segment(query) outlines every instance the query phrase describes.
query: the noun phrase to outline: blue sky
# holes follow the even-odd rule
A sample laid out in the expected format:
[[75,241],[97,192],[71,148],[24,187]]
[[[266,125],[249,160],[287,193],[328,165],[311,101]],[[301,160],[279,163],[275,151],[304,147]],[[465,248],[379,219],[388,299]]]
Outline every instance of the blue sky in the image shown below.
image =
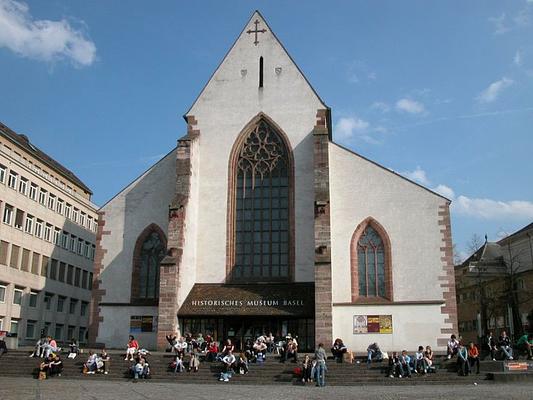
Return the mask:
[[100,1],[64,0],[30,1],[0,0],[0,120],[18,132],[27,134],[33,142],[75,172],[94,192],[94,203],[101,205],[174,146],[177,138],[186,132],[183,115],[257,7],[326,103],[333,109],[334,140],[451,198],[454,241],[462,252],[473,233],[494,240],[533,221],[533,4],[533,0],[501,1],[363,1],[293,2],[281,1]]

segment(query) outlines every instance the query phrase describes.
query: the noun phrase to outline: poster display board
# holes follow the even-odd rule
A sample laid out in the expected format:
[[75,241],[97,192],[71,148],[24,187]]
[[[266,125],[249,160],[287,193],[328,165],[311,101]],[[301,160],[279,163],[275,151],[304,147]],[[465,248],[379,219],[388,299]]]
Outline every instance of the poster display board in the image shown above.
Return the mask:
[[392,325],[392,315],[353,315],[353,334],[364,334],[369,333],[388,334],[392,334],[393,330]]

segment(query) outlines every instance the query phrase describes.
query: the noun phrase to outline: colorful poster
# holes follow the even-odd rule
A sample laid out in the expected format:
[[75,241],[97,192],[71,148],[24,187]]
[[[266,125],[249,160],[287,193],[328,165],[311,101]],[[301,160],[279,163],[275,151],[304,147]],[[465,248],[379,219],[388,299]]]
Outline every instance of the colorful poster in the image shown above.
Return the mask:
[[380,316],[368,316],[367,321],[368,321],[367,330],[368,333],[380,333]]
[[379,333],[384,334],[391,334],[392,332],[392,316],[390,315],[380,315],[379,318],[379,324],[380,328]]
[[389,334],[393,334],[392,321],[392,315],[353,315],[353,334],[364,334],[368,333]]
[[367,316],[359,315],[354,315],[353,320],[353,334],[358,334],[367,333]]

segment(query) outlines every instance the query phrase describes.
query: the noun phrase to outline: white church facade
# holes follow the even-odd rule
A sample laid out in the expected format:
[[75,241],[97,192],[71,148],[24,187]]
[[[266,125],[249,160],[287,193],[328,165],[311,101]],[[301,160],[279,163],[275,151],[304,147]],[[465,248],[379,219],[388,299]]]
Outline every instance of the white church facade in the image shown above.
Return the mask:
[[89,341],[122,348],[132,333],[145,348],[165,348],[167,334],[207,333],[219,340],[233,338],[238,344],[263,332],[298,335],[301,348],[311,349],[321,341],[327,346],[338,336],[354,351],[364,351],[369,343],[376,341],[386,350],[414,349],[418,345],[430,345],[442,350],[450,333],[458,333],[449,209],[449,200],[333,142],[331,110],[319,97],[260,14],[256,11],[185,116],[188,133],[177,141],[177,147],[108,202],[99,210]]

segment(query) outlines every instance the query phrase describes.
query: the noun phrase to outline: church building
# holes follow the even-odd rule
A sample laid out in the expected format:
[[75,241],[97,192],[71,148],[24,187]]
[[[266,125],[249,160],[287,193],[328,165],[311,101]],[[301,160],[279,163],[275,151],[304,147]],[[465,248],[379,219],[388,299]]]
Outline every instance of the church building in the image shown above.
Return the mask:
[[384,350],[412,350],[423,344],[442,350],[451,333],[458,333],[449,207],[451,201],[334,142],[331,111],[300,70],[259,12],[254,13],[185,116],[187,132],[169,153],[99,209],[89,341],[123,349],[131,333],[146,349],[165,348],[167,334],[208,334],[220,341],[231,337],[238,345],[263,333],[298,336],[301,350],[311,350],[322,341],[328,349],[335,337],[342,338],[350,350],[365,351],[369,343],[378,342]]

